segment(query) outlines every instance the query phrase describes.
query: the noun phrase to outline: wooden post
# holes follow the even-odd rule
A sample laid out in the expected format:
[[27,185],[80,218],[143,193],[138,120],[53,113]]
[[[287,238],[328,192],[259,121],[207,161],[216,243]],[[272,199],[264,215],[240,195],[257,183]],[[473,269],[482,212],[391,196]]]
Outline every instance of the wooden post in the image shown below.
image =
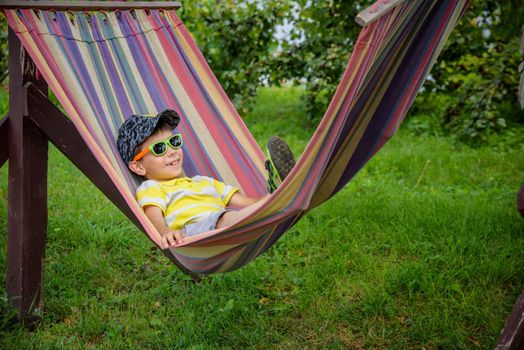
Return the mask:
[[19,313],[20,318],[27,324],[39,319],[39,311],[43,305],[43,265],[47,225],[47,176],[48,144],[47,139],[27,117],[32,111],[32,106],[28,104],[26,91],[24,87],[27,83],[31,83],[39,89],[47,94],[47,85],[43,79],[38,79],[35,66],[23,48],[15,33],[10,29],[8,34],[9,44],[9,114],[7,126],[9,167],[8,186],[7,267],[6,286],[10,303]]
[[8,157],[8,133],[7,129],[8,121],[8,116],[5,116],[4,118],[0,120],[0,168],[7,161]]
[[517,208],[522,217],[524,218],[524,185],[522,185],[517,195]]
[[523,290],[514,306],[510,315],[503,330],[502,331],[497,343],[495,350],[518,350],[524,348],[524,290]]

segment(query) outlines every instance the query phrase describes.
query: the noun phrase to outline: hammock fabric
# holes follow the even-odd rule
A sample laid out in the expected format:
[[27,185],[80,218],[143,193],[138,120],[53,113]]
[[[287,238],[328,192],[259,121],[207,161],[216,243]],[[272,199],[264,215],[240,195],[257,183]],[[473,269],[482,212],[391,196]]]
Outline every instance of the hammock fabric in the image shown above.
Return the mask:
[[137,183],[119,157],[115,144],[115,136],[125,117],[136,113],[153,113],[169,108],[177,110],[182,119],[179,129],[184,135],[185,171],[187,175],[201,174],[211,176],[238,187],[250,197],[264,197],[260,202],[243,210],[243,219],[231,227],[188,238],[181,244],[170,249],[170,253],[188,270],[204,274],[234,270],[244,265],[268,249],[303,215],[337,193],[395,132],[415,97],[448,36],[466,7],[468,0],[430,1],[418,0],[405,2],[362,30],[339,86],[322,120],[292,172],[277,191],[269,196],[266,191],[263,154],[211,71],[192,38],[174,11],[140,10],[90,13],[29,10],[4,10],[8,21],[96,158],[108,174],[139,220],[150,239],[158,245],[159,235],[137,204],[134,194]]

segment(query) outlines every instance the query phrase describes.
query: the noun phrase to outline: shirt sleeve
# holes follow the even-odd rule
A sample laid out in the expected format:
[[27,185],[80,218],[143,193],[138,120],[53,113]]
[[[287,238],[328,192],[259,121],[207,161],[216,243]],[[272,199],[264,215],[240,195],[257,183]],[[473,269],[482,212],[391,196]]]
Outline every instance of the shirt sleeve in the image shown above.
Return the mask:
[[152,205],[158,207],[165,213],[166,207],[167,206],[165,194],[160,187],[155,181],[147,180],[142,183],[136,190],[136,197],[139,204],[141,208]]
[[239,191],[239,188],[224,183],[215,179],[213,181],[213,185],[221,197],[224,203],[224,205],[227,205],[231,198],[235,193]]

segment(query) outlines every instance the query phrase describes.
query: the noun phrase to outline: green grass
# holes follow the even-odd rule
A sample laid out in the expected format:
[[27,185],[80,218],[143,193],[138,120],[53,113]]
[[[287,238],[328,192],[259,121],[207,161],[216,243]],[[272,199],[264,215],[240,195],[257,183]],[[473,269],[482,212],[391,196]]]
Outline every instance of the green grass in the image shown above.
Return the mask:
[[[516,142],[514,148],[499,146],[470,148],[443,137],[417,136],[402,128],[398,135],[335,197],[306,216],[266,253],[240,270],[206,278],[200,283],[194,283],[169,263],[127,219],[53,147],[50,152],[49,181],[49,221],[45,268],[45,306],[42,323],[34,330],[24,329],[12,320],[5,298],[7,188],[7,167],[0,168],[0,314],[0,349],[137,349],[183,348],[196,349],[306,349],[492,349],[514,302],[524,286],[524,222],[515,209],[516,192],[524,180],[524,142]],[[246,121],[261,146],[275,132],[288,140],[297,155],[303,150],[312,131],[305,122],[298,89],[263,89]]]

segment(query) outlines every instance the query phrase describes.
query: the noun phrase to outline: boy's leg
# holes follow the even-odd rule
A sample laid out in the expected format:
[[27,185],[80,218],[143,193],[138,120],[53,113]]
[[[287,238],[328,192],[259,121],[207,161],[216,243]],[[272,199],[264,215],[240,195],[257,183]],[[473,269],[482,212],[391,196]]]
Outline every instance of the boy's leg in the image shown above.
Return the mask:
[[234,210],[225,210],[227,211],[213,213],[201,220],[191,224],[186,225],[182,230],[185,236],[194,236],[198,234],[203,233],[224,227],[229,226],[233,224],[246,215],[242,213],[242,210],[238,211]]
[[217,229],[225,227],[230,226],[245,216],[245,214],[241,212],[243,211],[241,210],[231,210],[223,213],[216,223],[216,227]]
[[267,147],[268,157],[265,163],[266,168],[268,171],[268,178],[267,182],[268,186],[268,190],[270,193],[274,192],[292,170],[295,165],[295,160],[291,150],[285,141],[278,137],[272,136],[268,142]]

